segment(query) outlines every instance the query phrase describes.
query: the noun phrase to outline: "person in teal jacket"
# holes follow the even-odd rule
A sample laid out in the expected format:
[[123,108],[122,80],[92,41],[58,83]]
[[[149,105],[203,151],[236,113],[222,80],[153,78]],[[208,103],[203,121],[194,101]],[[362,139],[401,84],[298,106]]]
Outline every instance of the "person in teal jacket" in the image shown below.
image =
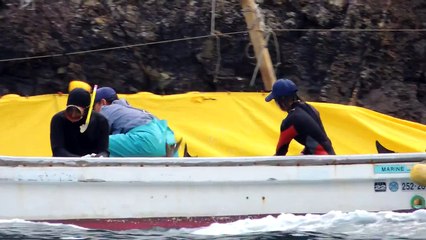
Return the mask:
[[110,157],[162,157],[169,156],[178,157],[177,150],[180,144],[176,142],[174,132],[169,128],[166,120],[161,120],[149,112],[144,110],[132,107],[125,99],[119,99],[114,89],[107,87],[97,88],[95,100],[94,111],[99,112],[107,118],[110,127],[109,146]]

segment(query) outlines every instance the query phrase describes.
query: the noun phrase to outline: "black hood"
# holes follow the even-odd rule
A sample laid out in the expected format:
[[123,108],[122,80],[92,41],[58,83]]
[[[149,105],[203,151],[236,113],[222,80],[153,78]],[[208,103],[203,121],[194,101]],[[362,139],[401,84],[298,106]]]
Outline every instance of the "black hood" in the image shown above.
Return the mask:
[[89,92],[81,88],[74,88],[69,94],[67,102],[67,105],[74,105],[79,106],[85,108],[89,106],[90,105],[91,97]]

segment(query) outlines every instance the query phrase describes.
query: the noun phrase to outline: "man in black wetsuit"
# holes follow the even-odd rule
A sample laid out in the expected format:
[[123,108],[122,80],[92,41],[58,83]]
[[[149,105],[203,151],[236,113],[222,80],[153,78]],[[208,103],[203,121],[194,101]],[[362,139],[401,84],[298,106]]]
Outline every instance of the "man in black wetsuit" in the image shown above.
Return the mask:
[[275,155],[286,155],[288,151],[289,145],[292,139],[294,139],[305,147],[301,154],[312,155],[335,155],[335,153],[331,142],[326,133],[318,112],[315,108],[301,100],[297,95],[297,87],[290,79],[279,79],[274,84],[271,93],[264,100],[268,102],[274,99],[280,108],[282,110],[288,112],[287,117],[282,121],[280,129],[280,136],[277,145]]
[[67,102],[67,106],[65,110],[59,112],[52,117],[51,122],[50,140],[52,152],[54,157],[80,157],[85,156],[108,157],[109,155],[108,149],[109,137],[109,127],[107,119],[99,113],[93,111],[90,120],[88,127],[82,134],[80,131],[80,126],[84,124],[86,120],[90,103],[90,93],[81,88],[74,88],[69,94]]

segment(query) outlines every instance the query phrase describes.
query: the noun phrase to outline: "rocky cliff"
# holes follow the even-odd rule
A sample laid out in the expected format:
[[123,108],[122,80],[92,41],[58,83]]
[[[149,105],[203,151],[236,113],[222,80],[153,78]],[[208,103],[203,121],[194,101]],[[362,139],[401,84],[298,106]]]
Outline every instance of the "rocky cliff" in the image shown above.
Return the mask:
[[[254,59],[243,12],[251,9],[242,9],[238,0],[85,0],[0,0],[0,95],[15,93],[22,95],[34,95],[67,91],[68,82],[73,79],[81,79],[93,84],[115,87],[121,94],[148,91],[160,94],[182,93],[189,91],[263,91],[263,85],[260,74],[251,82],[256,63]],[[292,78],[300,87],[302,96],[307,100],[357,105],[405,119],[426,123],[426,2],[422,0],[266,0],[258,2],[265,25],[265,31],[269,33],[269,49],[278,77]]]

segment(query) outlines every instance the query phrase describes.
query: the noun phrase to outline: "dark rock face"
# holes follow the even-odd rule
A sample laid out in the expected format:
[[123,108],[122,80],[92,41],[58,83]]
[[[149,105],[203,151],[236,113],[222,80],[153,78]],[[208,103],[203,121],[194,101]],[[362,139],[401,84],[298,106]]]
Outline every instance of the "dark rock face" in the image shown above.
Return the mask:
[[[132,1],[122,0],[60,0],[56,1],[36,0],[0,0],[0,94],[15,93],[22,95],[34,95],[67,91],[68,82],[73,79],[85,80],[90,83],[114,87],[119,93],[132,93],[140,91],[149,91],[159,94],[183,93],[189,91],[262,91],[263,85],[260,76],[250,85],[256,63],[253,56],[240,2],[236,0],[189,0],[185,1],[157,0]],[[258,1],[267,27],[271,30],[268,46],[276,69],[277,76],[292,78],[299,86],[302,97],[306,100],[358,105],[408,120],[426,123],[426,2],[422,0],[393,1],[389,0],[265,0]],[[214,18],[212,23],[212,2],[216,2]],[[42,56],[32,59],[24,58]]]

